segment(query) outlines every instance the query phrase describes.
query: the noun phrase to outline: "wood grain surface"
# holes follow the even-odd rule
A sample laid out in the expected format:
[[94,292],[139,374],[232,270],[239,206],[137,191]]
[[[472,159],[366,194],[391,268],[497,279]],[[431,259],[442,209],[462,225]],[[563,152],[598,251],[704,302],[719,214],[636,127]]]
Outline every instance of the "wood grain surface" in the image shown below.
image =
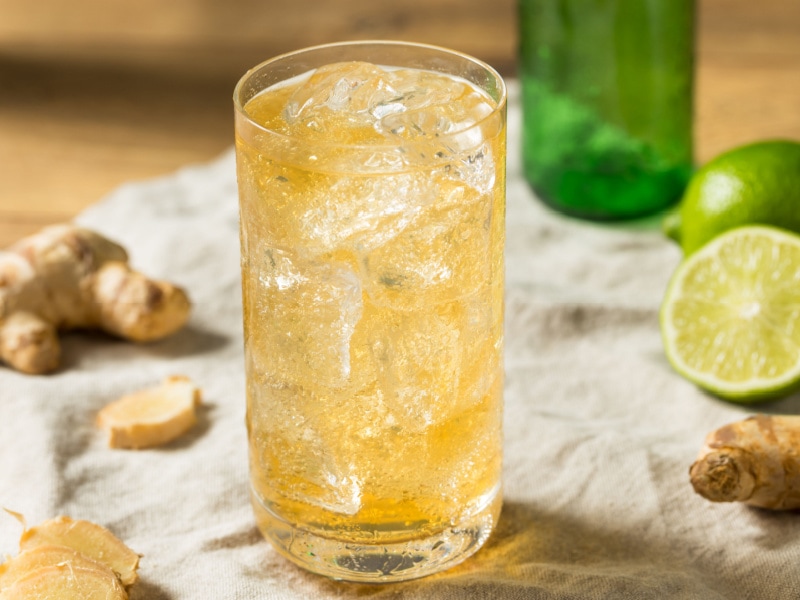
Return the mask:
[[[516,74],[516,0],[291,0],[141,0],[121,3],[99,0],[0,0],[0,248],[49,223],[67,220],[124,182],[168,173],[183,165],[210,160],[232,144],[232,88],[245,69],[278,53],[324,42],[373,38],[418,41],[451,47],[483,58],[511,78]],[[699,163],[739,143],[770,137],[800,138],[800,0],[698,0],[699,18],[696,114],[696,155]]]

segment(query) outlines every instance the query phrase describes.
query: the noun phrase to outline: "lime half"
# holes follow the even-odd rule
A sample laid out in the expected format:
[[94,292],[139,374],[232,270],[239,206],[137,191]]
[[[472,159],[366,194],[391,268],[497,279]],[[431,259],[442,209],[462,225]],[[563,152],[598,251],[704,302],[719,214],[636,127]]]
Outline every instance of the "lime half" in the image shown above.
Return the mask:
[[678,372],[702,388],[725,399],[746,403],[772,399],[786,395],[800,385],[800,236],[776,228],[761,226],[743,226],[720,235],[684,260],[673,275],[661,308],[661,329],[667,357]]

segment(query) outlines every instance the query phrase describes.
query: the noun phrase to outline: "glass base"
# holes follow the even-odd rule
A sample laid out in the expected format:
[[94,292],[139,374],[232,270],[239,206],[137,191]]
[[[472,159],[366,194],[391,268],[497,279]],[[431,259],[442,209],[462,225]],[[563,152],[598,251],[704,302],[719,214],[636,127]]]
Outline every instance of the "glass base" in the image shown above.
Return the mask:
[[400,542],[367,544],[328,537],[300,529],[282,519],[269,509],[252,493],[251,498],[259,528],[264,536],[281,554],[305,569],[336,580],[366,583],[389,583],[419,578],[453,567],[475,553],[485,543],[498,520],[502,504],[502,497],[499,490],[482,502],[479,509],[461,522],[429,537],[412,539]]

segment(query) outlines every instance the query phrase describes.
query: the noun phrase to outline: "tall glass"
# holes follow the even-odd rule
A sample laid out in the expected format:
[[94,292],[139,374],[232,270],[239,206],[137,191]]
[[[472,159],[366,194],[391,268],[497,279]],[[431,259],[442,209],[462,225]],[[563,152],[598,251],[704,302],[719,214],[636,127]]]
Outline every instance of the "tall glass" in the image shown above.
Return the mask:
[[692,153],[693,80],[695,0],[519,0],[520,66],[523,103],[523,158],[525,175],[540,199],[560,211],[587,219],[608,220],[638,217],[661,211],[679,200],[693,170]]
[[337,579],[377,582],[405,580],[426,575],[459,563],[485,543],[501,507],[503,292],[505,188],[505,86],[497,72],[471,57],[434,47],[396,42],[356,42],[310,48],[272,59],[250,70],[234,91],[240,214],[248,428],[252,501],[259,528],[278,551],[305,568]]

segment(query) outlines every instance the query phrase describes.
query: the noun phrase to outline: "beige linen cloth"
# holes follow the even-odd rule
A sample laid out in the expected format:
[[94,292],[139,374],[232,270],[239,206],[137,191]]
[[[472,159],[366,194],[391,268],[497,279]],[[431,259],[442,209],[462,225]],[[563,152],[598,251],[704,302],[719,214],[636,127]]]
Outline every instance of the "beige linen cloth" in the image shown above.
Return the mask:
[[[686,473],[707,432],[753,411],[711,398],[674,373],[663,356],[657,315],[663,291],[681,255],[659,232],[656,220],[624,225],[600,225],[564,218],[541,206],[524,183],[520,172],[518,87],[512,84],[509,111],[505,455],[505,506],[498,528],[483,550],[457,568],[417,582],[379,586],[341,584],[307,573],[285,561],[258,535],[248,501],[236,190],[233,153],[228,152],[211,164],[184,169],[166,178],[125,185],[76,219],[126,244],[136,268],[186,286],[196,306],[186,329],[160,343],[140,347],[90,333],[65,335],[65,364],[57,374],[33,377],[0,368],[0,505],[25,514],[31,524],[62,513],[107,526],[144,557],[132,600],[382,598],[386,599],[747,599],[778,600],[800,598],[800,514],[768,512],[734,504],[711,504],[693,493]],[[110,450],[94,423],[95,413],[112,399],[172,374],[187,374],[202,386],[205,401],[200,425],[186,437],[162,449],[139,451]],[[0,512],[0,553],[15,553],[20,526]],[[800,412],[800,396],[758,409],[791,413]]]

